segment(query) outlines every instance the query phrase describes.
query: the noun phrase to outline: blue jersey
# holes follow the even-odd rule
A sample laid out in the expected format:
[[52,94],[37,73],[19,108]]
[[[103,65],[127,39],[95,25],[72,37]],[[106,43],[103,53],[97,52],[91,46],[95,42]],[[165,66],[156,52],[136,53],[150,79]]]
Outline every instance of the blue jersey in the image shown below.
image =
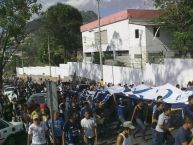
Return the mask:
[[189,105],[187,105],[184,107],[185,115],[188,116],[192,117],[193,115],[193,106],[192,106],[188,104]]
[[80,128],[77,123],[74,123],[70,121],[69,121],[65,124],[64,128],[65,136],[65,138],[68,144],[78,144],[79,142],[80,132]]
[[118,105],[117,108],[117,115],[120,116],[124,116],[125,106],[121,105]]
[[[58,118],[60,119],[54,120],[54,136],[57,137],[61,137],[62,135],[63,128],[64,124],[64,120],[62,118]],[[49,128],[51,128],[51,124],[52,124],[51,120],[49,120],[48,123]]]

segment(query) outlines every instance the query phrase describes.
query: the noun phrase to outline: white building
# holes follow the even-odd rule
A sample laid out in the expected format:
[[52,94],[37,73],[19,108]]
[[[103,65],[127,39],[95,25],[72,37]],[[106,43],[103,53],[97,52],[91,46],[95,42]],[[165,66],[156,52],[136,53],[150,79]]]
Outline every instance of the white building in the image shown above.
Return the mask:
[[[103,55],[105,59],[102,60],[107,64],[117,63],[121,64],[121,63],[127,66],[140,67],[147,62],[152,63],[158,62],[166,55],[170,54],[169,48],[171,41],[169,32],[163,28],[158,26],[153,22],[154,18],[158,17],[160,13],[158,10],[144,10],[128,9],[103,18],[101,20],[101,39]],[[93,22],[89,23],[82,26],[81,27],[83,46],[83,52],[84,62],[88,62],[92,63],[99,59],[99,41],[98,20]],[[175,55],[172,52],[171,55]]]

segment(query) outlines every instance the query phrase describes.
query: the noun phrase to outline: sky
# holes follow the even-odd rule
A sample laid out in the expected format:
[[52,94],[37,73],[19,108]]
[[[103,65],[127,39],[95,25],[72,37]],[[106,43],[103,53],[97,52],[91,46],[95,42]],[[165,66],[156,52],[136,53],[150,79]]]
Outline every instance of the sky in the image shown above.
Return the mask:
[[[105,16],[109,15],[113,13],[119,12],[119,11],[131,8],[134,9],[154,9],[152,0],[100,0],[100,8],[101,16]],[[49,7],[59,2],[61,3],[68,4],[80,10],[92,10],[96,12],[97,12],[97,0],[39,0],[40,3],[42,3],[43,9],[44,10],[45,10]]]

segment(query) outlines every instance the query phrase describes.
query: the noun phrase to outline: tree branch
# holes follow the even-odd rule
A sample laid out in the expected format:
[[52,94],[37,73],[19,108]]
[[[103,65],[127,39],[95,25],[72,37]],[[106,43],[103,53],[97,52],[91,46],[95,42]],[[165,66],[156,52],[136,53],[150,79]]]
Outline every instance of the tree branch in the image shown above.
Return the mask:
[[3,28],[0,36],[0,49],[1,47],[1,46],[3,38],[4,33],[4,29]]
[[12,51],[10,55],[6,60],[4,59],[2,66],[3,69],[9,60],[15,53],[20,44],[21,40],[20,42],[15,36],[15,41],[17,42],[16,46],[15,46],[13,51]]
[[2,52],[1,63],[0,61],[2,68],[1,69],[5,68],[4,67],[4,61],[6,48],[9,37],[9,34],[6,34],[5,38],[4,42],[5,41],[2,48]]
[[15,54],[16,50],[15,48],[14,51],[12,51],[10,56],[5,60],[4,61],[2,65],[2,67],[3,69],[11,57]]

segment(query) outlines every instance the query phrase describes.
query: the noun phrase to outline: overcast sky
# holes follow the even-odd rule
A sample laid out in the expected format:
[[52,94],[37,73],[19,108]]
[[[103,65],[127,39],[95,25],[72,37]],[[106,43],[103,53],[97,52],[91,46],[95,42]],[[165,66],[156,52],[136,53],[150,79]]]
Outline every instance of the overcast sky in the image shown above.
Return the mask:
[[[153,0],[100,0],[101,10],[101,15],[104,16],[109,15],[116,12],[129,8],[133,8],[135,9],[139,8],[144,9],[150,9],[154,8],[153,5]],[[59,2],[62,3],[68,4],[73,6],[79,9],[80,10],[92,10],[96,12],[97,10],[97,5],[96,1],[98,0],[38,0],[42,3],[43,7],[43,10],[45,10],[50,6],[51,6]]]

